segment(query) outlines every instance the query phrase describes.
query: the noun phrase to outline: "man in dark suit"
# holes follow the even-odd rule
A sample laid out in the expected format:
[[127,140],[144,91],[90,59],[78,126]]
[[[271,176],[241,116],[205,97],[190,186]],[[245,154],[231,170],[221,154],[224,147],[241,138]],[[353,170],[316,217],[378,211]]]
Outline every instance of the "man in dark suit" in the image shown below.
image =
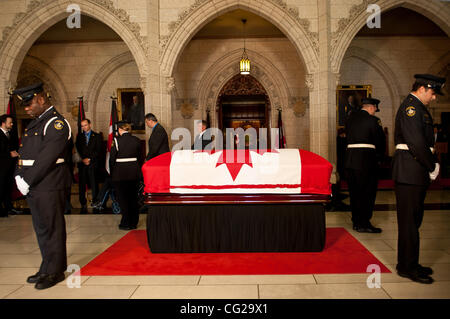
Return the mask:
[[347,170],[352,215],[353,229],[359,232],[372,233],[380,233],[382,230],[373,226],[370,222],[373,212],[377,190],[378,178],[378,163],[383,157],[385,150],[385,135],[379,118],[375,116],[375,112],[379,111],[378,106],[379,100],[372,98],[366,98],[362,100],[362,109],[352,112],[346,124],[347,146],[346,159],[345,166]]
[[152,133],[149,139],[148,144],[148,153],[146,157],[146,161],[147,161],[157,156],[170,151],[168,139],[168,136],[164,128],[159,124],[157,119],[155,115],[151,113],[147,113],[145,117],[145,121],[147,126],[152,129]]
[[196,136],[194,140],[194,144],[192,144],[191,149],[200,150],[205,150],[208,146],[208,150],[212,150],[212,145],[209,145],[212,141],[210,134],[209,135],[207,131],[205,134],[205,132],[208,127],[207,126],[207,122],[204,120],[202,120],[197,122],[197,129],[196,131],[200,133],[196,135]]
[[122,218],[118,229],[125,230],[136,229],[139,219],[138,194],[138,190],[139,182],[142,178],[141,166],[142,162],[141,149],[141,141],[136,137],[131,134],[131,124],[126,122],[118,122],[118,136],[114,138],[113,144],[111,148],[110,162],[111,174],[111,178],[117,197],[120,207]]
[[5,114],[0,117],[1,126],[0,127],[0,217],[8,217],[8,212],[12,211],[11,195],[14,179],[15,160],[18,156],[17,152],[14,148],[11,142],[10,131],[13,126],[13,118],[10,116]]
[[71,136],[71,131],[69,123],[51,104],[48,94],[44,91],[42,82],[31,86],[15,90],[13,93],[18,95],[25,106],[25,110],[33,119],[27,127],[22,137],[22,143],[19,148],[19,159],[15,175],[16,184],[20,192],[27,197],[27,201],[31,212],[33,225],[42,257],[42,262],[37,273],[27,278],[27,283],[34,283],[36,289],[45,289],[53,286],[65,279],[65,271],[67,267],[66,234],[64,211],[66,198],[71,186],[71,176],[64,159],[67,152],[68,142]]
[[393,161],[393,179],[395,183],[395,190],[397,206],[398,238],[398,262],[396,267],[398,275],[423,284],[430,284],[434,281],[430,276],[434,271],[429,267],[424,267],[419,264],[419,257],[420,241],[419,230],[423,217],[426,192],[431,180],[435,180],[438,176],[440,167],[433,149],[435,143],[432,117],[426,107],[432,101],[436,99],[436,94],[441,94],[441,89],[446,79],[428,74],[415,74],[416,79],[411,92],[399,107],[396,117],[394,138],[396,146],[396,150]]
[[[84,119],[81,123],[82,132],[79,132],[76,141],[76,148],[82,160],[78,165],[79,175],[79,200],[82,207],[80,212],[84,214],[87,213],[87,202],[86,198],[87,186],[89,184],[91,188],[93,201],[97,197],[99,188],[97,175],[100,162],[102,142],[102,138],[100,134],[95,132],[91,129],[91,121],[88,119]],[[98,210],[94,208],[94,213],[98,213]]]

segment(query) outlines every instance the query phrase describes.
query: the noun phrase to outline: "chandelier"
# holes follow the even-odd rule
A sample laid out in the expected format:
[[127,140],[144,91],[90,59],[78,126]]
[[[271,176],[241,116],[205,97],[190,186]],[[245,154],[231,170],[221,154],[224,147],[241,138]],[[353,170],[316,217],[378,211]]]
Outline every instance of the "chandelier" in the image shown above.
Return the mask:
[[242,75],[246,75],[250,74],[250,61],[246,52],[245,45],[245,24],[247,20],[245,19],[240,20],[242,21],[244,28],[244,44],[243,53],[239,64],[240,68],[240,74]]

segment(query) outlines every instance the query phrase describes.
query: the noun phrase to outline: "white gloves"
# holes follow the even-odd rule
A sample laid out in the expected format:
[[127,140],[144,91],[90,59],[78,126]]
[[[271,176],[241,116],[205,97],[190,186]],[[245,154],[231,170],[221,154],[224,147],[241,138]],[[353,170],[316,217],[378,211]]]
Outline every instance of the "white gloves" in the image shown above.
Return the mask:
[[433,172],[429,173],[430,177],[430,178],[433,182],[437,177],[439,173],[440,167],[439,163],[435,163],[435,168]]
[[28,194],[29,190],[29,186],[21,176],[17,175],[15,178],[18,190],[25,196]]

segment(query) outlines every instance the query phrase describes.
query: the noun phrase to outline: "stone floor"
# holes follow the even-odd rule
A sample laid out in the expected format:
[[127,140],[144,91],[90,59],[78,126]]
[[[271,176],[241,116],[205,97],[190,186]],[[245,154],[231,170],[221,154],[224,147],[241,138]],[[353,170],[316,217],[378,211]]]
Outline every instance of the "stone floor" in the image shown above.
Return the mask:
[[[450,298],[450,210],[426,210],[421,230],[421,242],[420,261],[422,265],[433,267],[435,282],[431,285],[424,285],[412,282],[395,274],[397,236],[396,211],[376,211],[372,220],[374,225],[383,229],[382,234],[361,234],[353,231],[349,212],[326,212],[327,227],[344,227],[394,273],[381,275],[381,288],[368,288],[367,283],[368,273],[354,274],[330,274],[249,276],[94,276],[81,278],[81,288],[68,288],[67,280],[50,289],[39,291],[32,285],[25,282],[26,278],[37,271],[41,258],[31,223],[31,215],[17,215],[0,219],[0,298],[12,299],[65,298],[105,298],[126,299],[130,298],[199,299],[267,299],[340,298],[377,299]],[[72,215],[66,215],[67,233],[68,264],[77,264],[82,267],[127,233],[117,228],[120,216],[112,214],[82,215],[76,213],[77,209],[73,209]],[[450,203],[450,191],[429,191],[425,203]],[[395,197],[393,191],[378,191],[377,204],[395,204]],[[145,229],[145,215],[141,215],[138,229]]]

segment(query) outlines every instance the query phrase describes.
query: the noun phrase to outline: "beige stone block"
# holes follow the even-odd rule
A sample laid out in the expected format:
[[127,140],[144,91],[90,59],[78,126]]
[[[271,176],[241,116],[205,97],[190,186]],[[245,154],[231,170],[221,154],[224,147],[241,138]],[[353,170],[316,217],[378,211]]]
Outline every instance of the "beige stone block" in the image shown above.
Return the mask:
[[369,289],[366,284],[355,283],[353,284],[336,284],[302,285],[260,285],[259,290],[261,299],[387,299],[390,297],[381,289]]
[[131,299],[144,299],[148,298],[157,299],[231,299],[258,299],[258,289],[257,285],[234,285],[230,286],[224,285],[212,285],[210,286],[139,286],[133,295]]

